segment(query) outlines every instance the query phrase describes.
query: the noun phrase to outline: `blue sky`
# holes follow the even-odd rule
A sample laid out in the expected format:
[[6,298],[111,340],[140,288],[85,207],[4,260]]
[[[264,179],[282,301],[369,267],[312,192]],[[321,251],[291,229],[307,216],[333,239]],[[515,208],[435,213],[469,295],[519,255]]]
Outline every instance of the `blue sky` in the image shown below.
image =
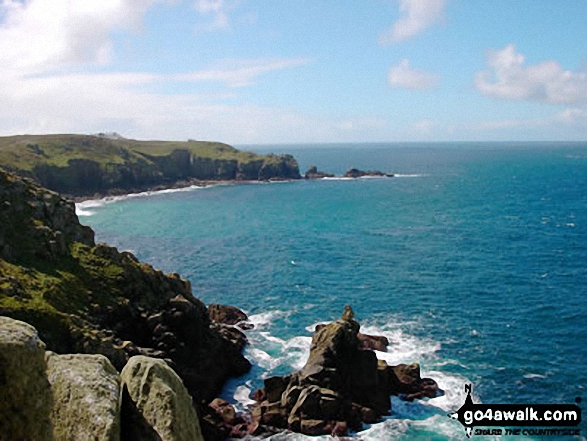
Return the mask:
[[206,139],[238,144],[345,142],[512,140],[587,140],[587,2],[583,0],[323,0],[317,1],[231,0],[0,0],[0,129],[0,135],[31,133],[91,133],[115,131],[127,137],[142,139]]

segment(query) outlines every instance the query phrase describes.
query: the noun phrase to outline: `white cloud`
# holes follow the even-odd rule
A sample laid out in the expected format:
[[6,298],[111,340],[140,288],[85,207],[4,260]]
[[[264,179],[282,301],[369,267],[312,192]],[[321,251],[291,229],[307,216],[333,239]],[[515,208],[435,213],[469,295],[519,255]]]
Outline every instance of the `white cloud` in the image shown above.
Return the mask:
[[196,0],[196,9],[201,15],[212,18],[207,22],[201,22],[196,25],[196,31],[201,32],[226,31],[231,29],[231,23],[229,15],[229,11],[234,8],[234,4],[230,4],[222,0]]
[[506,131],[512,129],[524,129],[553,130],[559,130],[563,128],[587,129],[587,111],[579,108],[568,108],[562,111],[554,113],[548,116],[531,118],[508,119],[484,121],[479,123],[470,125],[468,128],[474,131],[488,131],[495,132]]
[[333,127],[346,131],[367,130],[365,131],[373,130],[377,130],[386,127],[387,123],[384,119],[373,117],[353,117],[355,118],[346,119],[335,123]]
[[156,0],[85,0],[81,1],[63,0],[27,0],[23,2],[15,0],[3,0],[0,4],[0,11],[4,16],[0,29],[0,65],[4,71],[9,69],[24,73],[37,72],[66,65],[86,63],[101,64],[107,63],[111,59],[112,45],[109,34],[115,29],[137,29],[140,25],[144,14]]
[[218,67],[185,74],[179,74],[170,76],[169,78],[178,81],[210,81],[221,82],[230,87],[241,87],[253,84],[257,78],[261,75],[275,71],[307,64],[311,60],[299,58],[293,58],[291,59],[231,60],[225,60],[220,63]]
[[421,90],[433,88],[438,86],[439,80],[439,75],[435,73],[423,71],[411,68],[409,60],[405,59],[402,59],[399,64],[390,68],[388,75],[388,86],[396,88],[419,89]]
[[417,134],[426,136],[431,135],[434,129],[438,126],[437,122],[430,119],[422,119],[412,124],[411,130]]
[[[172,0],[27,0],[0,0],[0,123],[0,135],[20,133],[93,133],[101,131],[118,131],[130,137],[176,139],[199,138],[254,142],[265,136],[273,136],[275,127],[294,127],[301,134],[305,119],[284,110],[247,105],[228,105],[229,100],[235,97],[235,93],[203,93],[167,94],[154,91],[159,85],[169,81],[186,83],[217,82],[229,87],[239,87],[254,84],[262,75],[305,64],[311,60],[296,58],[285,58],[250,60],[223,60],[210,68],[185,73],[155,74],[146,72],[70,73],[72,67],[77,71],[89,66],[110,63],[112,48],[111,32],[120,29],[139,30],[148,7],[159,1],[173,3]],[[200,14],[221,12],[226,5],[202,4]]]
[[518,53],[514,44],[510,44],[501,50],[489,50],[487,56],[488,70],[477,72],[475,76],[475,85],[482,94],[500,99],[525,100],[538,101],[553,104],[587,104],[587,72],[575,71],[565,71],[556,61],[545,61],[538,64],[526,66],[524,65],[525,59],[524,55]]
[[444,21],[444,17],[446,5],[446,0],[399,0],[400,19],[393,24],[391,28],[382,32],[379,38],[379,44],[387,45],[401,42],[411,37],[419,34],[431,26]]
[[587,111],[583,109],[577,108],[568,108],[563,111],[558,113],[553,116],[553,120],[564,124],[578,126],[582,126],[587,127]]

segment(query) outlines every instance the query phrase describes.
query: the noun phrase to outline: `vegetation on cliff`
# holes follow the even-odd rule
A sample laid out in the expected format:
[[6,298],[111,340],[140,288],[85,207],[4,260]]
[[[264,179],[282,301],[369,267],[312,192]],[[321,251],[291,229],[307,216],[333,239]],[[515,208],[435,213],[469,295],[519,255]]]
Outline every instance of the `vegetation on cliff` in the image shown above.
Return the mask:
[[49,349],[58,353],[99,353],[105,355],[117,369],[121,369],[132,355],[144,355],[165,359],[178,373],[194,397],[209,401],[219,392],[227,377],[244,373],[250,368],[249,362],[240,354],[245,338],[238,330],[210,322],[206,306],[192,295],[190,284],[175,274],[167,275],[139,261],[132,254],[104,245],[95,245],[92,230],[79,223],[72,203],[26,179],[0,170],[0,314],[28,322],[34,326]]
[[84,196],[115,191],[124,192],[136,191],[158,186],[171,186],[180,181],[199,180],[251,180],[300,179],[298,164],[291,155],[258,155],[250,152],[240,151],[224,143],[200,141],[140,141],[117,137],[82,135],[24,135],[22,136],[0,137],[0,165],[9,170],[24,176],[32,178],[49,189],[76,196]]

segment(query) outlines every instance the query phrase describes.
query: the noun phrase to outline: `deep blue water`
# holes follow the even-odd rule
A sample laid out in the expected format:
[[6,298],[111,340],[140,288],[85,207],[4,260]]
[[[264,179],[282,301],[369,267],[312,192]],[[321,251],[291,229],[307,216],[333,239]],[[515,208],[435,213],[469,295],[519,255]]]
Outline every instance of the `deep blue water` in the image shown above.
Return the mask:
[[162,270],[178,272],[191,281],[194,294],[205,302],[233,304],[247,311],[258,326],[248,334],[251,341],[246,353],[256,366],[248,377],[232,381],[225,395],[244,405],[247,391],[260,386],[262,376],[287,373],[302,365],[308,352],[312,326],[339,317],[345,304],[352,305],[366,332],[386,334],[392,343],[388,354],[378,354],[392,363],[415,361],[446,390],[446,396],[425,402],[409,404],[394,400],[393,417],[359,435],[364,439],[414,438],[462,439],[461,425],[446,418],[446,412],[460,407],[464,401],[463,384],[472,383],[476,399],[488,403],[573,403],[576,397],[586,398],[587,372],[587,144],[476,144],[272,146],[255,150],[294,153],[304,171],[311,163],[329,172],[341,173],[351,166],[397,173],[397,178],[378,179],[301,181],[288,183],[232,185],[82,204],[82,221],[95,229],[97,239],[130,251]]

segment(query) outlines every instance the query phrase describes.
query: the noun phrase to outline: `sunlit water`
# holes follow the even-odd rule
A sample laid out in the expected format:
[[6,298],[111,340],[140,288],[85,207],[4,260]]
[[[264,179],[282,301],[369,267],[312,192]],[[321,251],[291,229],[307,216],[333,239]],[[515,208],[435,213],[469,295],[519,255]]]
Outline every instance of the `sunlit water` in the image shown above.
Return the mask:
[[248,376],[231,381],[224,394],[242,409],[249,401],[248,393],[261,386],[263,377],[287,373],[305,364],[314,324],[339,317],[345,304],[352,305],[365,333],[385,334],[391,341],[389,352],[377,355],[391,363],[420,362],[423,374],[436,379],[446,396],[409,404],[394,399],[392,417],[357,434],[360,438],[377,440],[402,438],[461,439],[465,434],[460,424],[445,415],[464,404],[464,383],[472,383],[475,400],[491,403],[573,403],[576,397],[585,396],[587,357],[587,144],[434,144],[425,145],[277,146],[261,149],[294,153],[304,171],[310,164],[338,175],[351,166],[397,173],[396,178],[304,181],[284,183],[231,185],[87,202],[77,207],[82,221],[95,229],[99,240],[133,252],[140,258],[166,271],[178,272],[192,282],[193,293],[207,303],[233,304],[248,312],[257,328],[248,332],[250,343],[245,353],[255,366]]

